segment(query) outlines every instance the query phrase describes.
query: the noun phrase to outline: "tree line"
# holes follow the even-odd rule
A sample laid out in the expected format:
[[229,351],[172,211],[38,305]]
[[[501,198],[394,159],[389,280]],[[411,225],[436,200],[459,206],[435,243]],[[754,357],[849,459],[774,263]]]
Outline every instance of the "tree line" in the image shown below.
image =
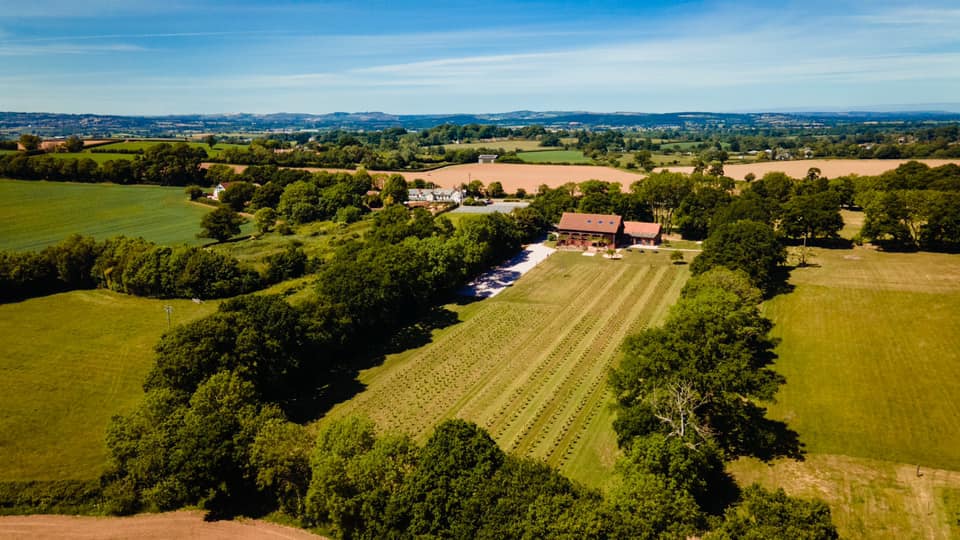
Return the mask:
[[240,264],[235,258],[197,247],[170,247],[158,245],[140,238],[114,237],[99,242],[93,238],[74,234],[55,245],[36,252],[0,251],[0,301],[10,301],[78,289],[104,288],[132,295],[162,298],[222,298],[254,291],[262,286],[263,280],[257,272]]

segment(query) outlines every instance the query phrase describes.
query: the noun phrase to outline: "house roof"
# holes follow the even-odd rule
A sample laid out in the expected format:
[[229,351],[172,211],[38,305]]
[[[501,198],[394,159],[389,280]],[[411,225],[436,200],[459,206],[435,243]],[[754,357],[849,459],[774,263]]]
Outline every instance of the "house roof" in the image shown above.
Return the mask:
[[661,225],[658,223],[627,221],[624,222],[624,234],[634,237],[647,238],[654,238],[661,233]]
[[557,229],[602,233],[609,233],[614,234],[618,232],[622,223],[622,217],[615,215],[592,214],[564,212]]
[[494,154],[483,154],[479,155],[480,160],[481,159],[494,159],[498,157],[498,155]]

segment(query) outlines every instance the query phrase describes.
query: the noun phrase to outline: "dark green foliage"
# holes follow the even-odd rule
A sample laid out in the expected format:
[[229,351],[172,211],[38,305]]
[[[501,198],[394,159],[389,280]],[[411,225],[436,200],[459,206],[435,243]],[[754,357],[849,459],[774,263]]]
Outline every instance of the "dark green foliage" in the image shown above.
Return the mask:
[[197,504],[218,514],[255,505],[259,498],[254,479],[256,474],[251,465],[250,448],[260,428],[282,415],[276,408],[261,405],[252,384],[230,372],[220,372],[200,384],[192,395],[163,388],[151,390],[142,405],[128,417],[116,417],[108,430],[107,443],[113,458],[113,468],[107,478],[120,489],[131,492],[144,508],[162,510],[174,509],[187,504]]
[[835,237],[843,226],[843,220],[840,214],[840,197],[833,191],[824,191],[817,193],[795,196],[783,205],[781,226],[785,234],[790,237],[822,238]]
[[396,174],[392,174],[386,180],[381,191],[381,199],[395,204],[404,202],[408,200],[408,186],[406,181],[402,175]]
[[[231,371],[255,385],[257,392],[268,400],[277,401],[290,396],[296,377],[307,361],[312,346],[300,313],[277,295],[252,295],[234,298],[221,304],[218,312],[165,334],[156,348],[156,363],[146,379],[145,389],[167,388],[190,394],[207,378],[220,371]],[[321,359],[311,358],[316,365]]]
[[306,272],[307,264],[307,256],[302,247],[291,243],[283,252],[266,257],[267,268],[265,272],[265,280],[270,283],[277,283],[289,279],[300,277]]
[[105,497],[109,499],[109,494],[104,492],[98,480],[84,481],[76,480],[52,481],[0,482],[0,515],[43,514],[85,514],[98,513],[105,502]]
[[200,186],[193,185],[185,187],[185,194],[187,194],[191,201],[196,200],[203,196],[204,192]]
[[228,206],[222,206],[207,214],[202,218],[201,223],[202,232],[197,236],[201,238],[210,238],[222,242],[240,233],[240,226],[247,221],[234,210]]
[[742,502],[728,509],[720,526],[705,537],[712,540],[742,539],[747,540],[829,540],[840,538],[831,520],[831,513],[826,504],[820,501],[806,501],[788,497],[782,489],[772,492],[765,490],[755,484],[744,490]]
[[704,243],[704,251],[691,263],[691,270],[694,275],[700,274],[720,265],[733,270],[743,270],[758,287],[765,289],[772,286],[777,269],[786,259],[786,253],[772,229],[765,224],[753,221],[739,221],[718,226]]
[[251,201],[257,189],[257,187],[250,182],[233,182],[220,196],[220,202],[228,206],[235,211],[239,212],[243,211],[247,203]]
[[279,509],[289,516],[304,515],[307,491],[311,473],[309,452],[312,442],[312,438],[304,427],[278,418],[272,418],[265,421],[258,432],[250,450],[251,465],[257,471],[256,482],[260,490],[271,493],[277,502]]
[[725,190],[708,186],[698,186],[693,193],[682,201],[676,213],[677,228],[685,239],[700,240],[706,238],[712,226],[711,219],[718,209],[729,204],[732,196]]
[[473,495],[491,480],[506,458],[489,435],[474,424],[459,420],[451,420],[439,425],[420,453],[417,466],[407,478],[389,507],[387,515],[392,527],[414,536],[446,536],[470,538],[478,525],[464,518],[474,512],[470,505]]
[[761,435],[752,435],[752,429],[758,429],[756,414],[757,406],[743,397],[770,401],[783,379],[768,367],[775,357],[773,353],[775,342],[768,335],[773,323],[760,315],[757,303],[760,292],[751,287],[745,275],[722,269],[716,269],[694,279],[661,328],[648,329],[626,340],[624,357],[618,369],[612,371],[611,380],[623,417],[615,426],[622,444],[655,431],[680,438],[692,445],[714,442],[729,455],[754,455],[766,457],[772,451],[763,444],[769,442]]

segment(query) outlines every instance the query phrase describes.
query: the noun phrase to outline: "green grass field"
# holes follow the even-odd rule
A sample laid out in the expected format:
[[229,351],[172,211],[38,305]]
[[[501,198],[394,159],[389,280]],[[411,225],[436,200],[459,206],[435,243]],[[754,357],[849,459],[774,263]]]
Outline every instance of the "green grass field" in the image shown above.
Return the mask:
[[172,319],[174,324],[183,323],[215,311],[217,305],[214,301],[201,304],[180,300],[152,300],[97,290],[71,292],[0,305],[0,339],[4,343],[0,361],[0,411],[0,481],[86,479],[98,477],[106,463],[105,430],[112,415],[133,409],[142,397],[141,384],[153,361],[152,349],[168,326],[164,305],[173,306]]
[[91,159],[99,164],[106,161],[117,160],[128,160],[132,161],[136,156],[135,154],[111,153],[96,153],[85,151],[84,152],[68,153],[48,153],[39,155],[35,157],[50,157],[58,159]]
[[[168,141],[133,141],[113,143],[96,147],[102,150],[144,150],[152,146],[166,142],[170,144],[176,144],[185,141],[173,140]],[[222,143],[218,143],[211,149],[207,144],[199,142],[187,142],[191,147],[202,148],[207,151],[209,157],[216,157],[225,150],[229,148],[246,148],[246,145]]]
[[546,150],[548,151],[522,152],[517,154],[518,158],[527,163],[559,163],[582,164],[588,164],[593,163],[593,160],[585,156],[582,151],[576,150]]
[[[886,253],[864,248],[849,250],[813,250],[815,266],[793,270],[790,280],[796,290],[768,301],[763,310],[775,323],[774,334],[781,339],[775,369],[788,379],[769,408],[770,416],[783,420],[798,433],[810,456],[805,463],[781,462],[772,467],[745,460],[732,468],[740,480],[761,480],[770,485],[782,485],[794,494],[822,497],[832,504],[841,535],[863,538],[950,538],[948,523],[956,520],[956,498],[949,498],[960,486],[960,472],[960,259],[955,255],[924,253]],[[917,478],[916,466],[928,472]]]
[[[23,250],[36,250],[58,242],[72,233],[91,235],[100,239],[118,235],[139,236],[161,244],[197,244],[204,242],[196,238],[202,217],[211,207],[190,203],[181,188],[150,186],[124,186],[108,184],[82,184],[55,182],[23,181],[0,179],[0,249]],[[247,224],[244,230],[249,231],[253,225]]]
[[498,149],[502,148],[507,151],[520,151],[525,152],[549,149],[551,147],[544,147],[540,146],[540,142],[535,140],[497,140],[499,141],[476,142],[456,144],[449,144],[443,145],[445,149],[452,150],[485,148]]
[[603,487],[617,454],[609,396],[606,384],[607,372],[618,356],[618,348],[624,337],[661,320],[667,308],[674,302],[688,274],[687,265],[671,266],[666,254],[627,252],[623,260],[616,261],[559,251],[496,297],[462,306],[451,305],[461,322],[436,332],[428,345],[388,357],[384,363],[361,374],[360,379],[367,389],[331,411],[327,418],[359,413],[374,419],[382,428],[401,430],[423,439],[440,420],[457,417],[473,420],[489,431],[502,448],[515,454],[536,457],[561,468],[564,473],[593,486]]

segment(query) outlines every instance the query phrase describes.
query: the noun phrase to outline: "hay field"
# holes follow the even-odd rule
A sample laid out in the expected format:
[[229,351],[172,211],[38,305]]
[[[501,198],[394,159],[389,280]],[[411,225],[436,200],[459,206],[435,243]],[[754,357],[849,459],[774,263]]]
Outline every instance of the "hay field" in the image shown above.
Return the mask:
[[[766,302],[763,310],[775,323],[774,334],[781,339],[775,369],[788,380],[777,395],[777,403],[769,407],[770,416],[786,421],[799,435],[809,454],[806,463],[780,462],[771,467],[745,459],[731,468],[741,481],[760,480],[769,485],[782,485],[792,494],[821,496],[831,504],[842,535],[855,538],[949,538],[960,511],[960,388],[960,256],[930,253],[886,253],[864,248],[846,250],[813,249],[815,266],[793,270],[790,281],[796,290]],[[919,464],[922,476],[915,475]]]
[[194,303],[188,300],[152,300],[101,290],[69,292],[0,305],[0,340],[3,344],[3,353],[0,357],[0,411],[0,481],[87,479],[98,477],[106,463],[105,430],[112,416],[133,408],[142,398],[141,384],[153,361],[152,349],[168,326],[164,305],[173,306],[172,319],[174,326],[216,311],[217,302]]
[[466,418],[483,426],[507,452],[544,459],[568,475],[593,486],[603,486],[617,453],[606,380],[608,369],[618,358],[618,349],[624,337],[661,320],[667,308],[674,302],[689,273],[685,265],[671,265],[665,253],[628,253],[619,261],[583,256],[578,252],[557,252],[498,296],[464,306],[449,306],[462,321],[434,333],[431,344],[388,357],[382,365],[363,372],[359,378],[367,389],[336,407],[326,417],[363,414],[375,420],[382,429],[402,430],[423,440],[437,423],[448,418]]
[[[896,168],[900,165],[909,161],[905,159],[891,160],[869,159],[865,160],[849,159],[812,159],[808,160],[784,161],[773,161],[725,165],[724,170],[726,176],[736,179],[743,179],[748,173],[752,173],[758,178],[769,172],[783,172],[794,178],[801,178],[805,176],[809,168],[815,167],[821,169],[822,175],[831,178],[853,174],[864,176],[874,176]],[[918,159],[918,161],[934,167],[950,163],[960,164],[960,160],[940,159]],[[693,166],[669,166],[663,167],[672,171],[689,173],[693,171]]]
[[[56,243],[72,233],[79,233],[103,239],[116,235],[137,236],[162,244],[197,244],[202,242],[195,237],[200,230],[200,220],[212,207],[190,203],[182,188],[151,186],[125,186],[110,184],[83,184],[59,182],[27,181],[0,179],[0,249],[23,250],[37,250]],[[244,230],[249,230],[253,225],[247,224]]]
[[[625,190],[634,182],[642,179],[645,175],[641,173],[600,166],[578,165],[510,164],[501,163],[485,164],[473,163],[449,166],[422,172],[369,170],[369,174],[400,174],[409,182],[419,178],[436,184],[441,187],[452,188],[474,180],[480,180],[486,185],[494,181],[501,182],[506,192],[513,193],[519,188],[523,188],[529,193],[534,193],[541,184],[557,187],[570,182],[578,183],[593,179],[620,183]],[[308,168],[304,170],[354,173],[357,171],[335,168]],[[230,165],[236,172],[241,173],[247,168],[243,165]],[[208,168],[213,163],[203,163],[201,167]]]

